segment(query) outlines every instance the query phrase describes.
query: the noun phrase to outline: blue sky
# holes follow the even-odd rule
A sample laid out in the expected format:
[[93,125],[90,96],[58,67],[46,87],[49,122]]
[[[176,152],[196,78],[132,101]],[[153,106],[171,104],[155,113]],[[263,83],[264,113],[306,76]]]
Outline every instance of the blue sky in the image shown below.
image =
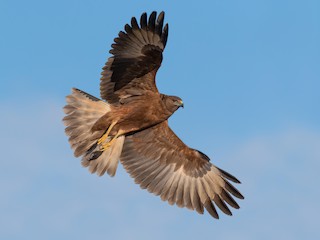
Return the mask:
[[[319,200],[320,136],[320,1],[253,1],[195,1],[188,3],[168,1],[48,1],[11,1],[1,0],[0,5],[0,108],[2,113],[0,120],[2,163],[0,171],[0,239],[95,239],[179,239],[200,238],[234,239],[320,239],[318,228]],[[62,123],[64,98],[74,86],[98,96],[101,68],[109,55],[110,46],[117,34],[132,17],[151,10],[166,11],[166,21],[170,23],[169,37],[162,66],[157,76],[159,89],[164,93],[180,96],[184,100],[185,108],[176,112],[170,120],[170,125],[187,144],[206,153],[216,165],[237,176],[243,183],[238,187],[247,198],[240,202],[241,209],[231,217],[221,215],[218,222],[207,214],[199,215],[191,211],[171,206],[138,187],[120,166],[115,178],[91,176],[72,155]]]

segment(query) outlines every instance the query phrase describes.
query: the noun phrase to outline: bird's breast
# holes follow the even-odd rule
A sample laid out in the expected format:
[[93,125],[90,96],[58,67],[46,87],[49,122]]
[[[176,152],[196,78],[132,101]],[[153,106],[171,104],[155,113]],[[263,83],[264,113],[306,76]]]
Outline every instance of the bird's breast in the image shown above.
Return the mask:
[[151,127],[166,120],[169,116],[164,113],[163,108],[159,101],[153,101],[149,99],[149,101],[143,102],[139,101],[131,103],[126,106],[121,110],[122,114],[121,120],[119,121],[118,126],[122,132],[127,133],[135,132],[141,130]]

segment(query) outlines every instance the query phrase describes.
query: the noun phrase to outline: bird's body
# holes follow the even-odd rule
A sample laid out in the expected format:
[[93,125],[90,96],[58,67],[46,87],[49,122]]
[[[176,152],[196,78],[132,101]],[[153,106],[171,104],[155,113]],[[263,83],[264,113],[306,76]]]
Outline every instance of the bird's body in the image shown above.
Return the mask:
[[[165,104],[162,99],[162,95],[151,91],[147,91],[143,96],[134,96],[127,99],[125,104],[121,104],[111,105],[111,111],[102,116],[92,127],[92,131],[106,130],[110,126],[112,122],[117,122],[110,133],[111,136],[116,135],[116,133],[120,131],[123,134],[129,134],[153,126],[162,122],[168,119],[173,113],[167,109]],[[145,99],[149,100],[150,104],[145,105]]]
[[184,106],[180,98],[159,93],[155,83],[156,75],[163,58],[162,54],[167,42],[168,32],[168,23],[163,27],[164,13],[162,12],[157,16],[156,12],[152,12],[148,19],[146,13],[142,14],[139,27],[136,18],[132,18],[131,25],[125,24],[125,33],[121,30],[110,51],[111,55],[103,69],[100,85],[100,92],[102,100],[77,89],[73,89],[71,94],[67,96],[67,104],[64,108],[66,115],[63,120],[66,126],[66,133],[69,137],[69,141],[76,157],[82,157],[82,165],[89,168],[90,173],[97,173],[100,177],[107,172],[111,177],[115,175],[119,159],[127,171],[142,188],[160,196],[162,200],[203,213],[205,208],[213,217],[219,218],[215,205],[226,214],[232,215],[227,205],[237,209],[238,205],[231,195],[243,199],[239,191],[228,182],[240,183],[236,178],[211,163],[209,157],[197,150],[190,148],[181,141],[168,126],[168,118],[179,108]]

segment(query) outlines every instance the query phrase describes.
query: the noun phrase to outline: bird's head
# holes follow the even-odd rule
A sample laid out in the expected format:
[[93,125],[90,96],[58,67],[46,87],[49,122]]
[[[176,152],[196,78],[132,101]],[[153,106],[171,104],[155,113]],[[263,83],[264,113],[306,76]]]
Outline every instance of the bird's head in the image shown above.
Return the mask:
[[182,107],[183,109],[184,105],[182,99],[176,96],[169,96],[165,95],[163,99],[164,103],[166,107],[171,113],[175,112],[178,108]]

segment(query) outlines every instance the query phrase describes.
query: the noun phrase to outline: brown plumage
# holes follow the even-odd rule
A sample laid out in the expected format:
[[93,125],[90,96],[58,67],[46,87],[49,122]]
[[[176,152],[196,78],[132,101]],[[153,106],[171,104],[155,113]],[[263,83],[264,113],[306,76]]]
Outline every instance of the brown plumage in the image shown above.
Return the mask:
[[155,78],[162,61],[162,54],[167,42],[168,32],[168,24],[164,25],[164,11],[157,16],[156,12],[152,12],[148,19],[146,13],[142,14],[139,27],[137,20],[133,17],[130,25],[125,25],[125,32],[121,31],[110,51],[111,55],[103,69],[100,85],[101,100],[77,89],[73,89],[71,94],[67,97],[67,104],[64,108],[66,115],[63,120],[66,126],[66,133],[69,137],[69,141],[76,157],[82,156],[82,165],[89,168],[90,173],[96,173],[100,176],[106,172],[111,176],[115,175],[119,159],[127,171],[143,189],[160,196],[162,200],[167,201],[180,207],[186,207],[203,214],[204,208],[215,218],[219,218],[216,206],[225,214],[232,215],[229,206],[238,209],[239,206],[233,197],[243,199],[241,193],[229,182],[240,183],[235,177],[213,165],[206,155],[185,145],[174,133],[169,127],[167,120],[183,103],[179,97],[165,95],[158,92],[155,82]]

